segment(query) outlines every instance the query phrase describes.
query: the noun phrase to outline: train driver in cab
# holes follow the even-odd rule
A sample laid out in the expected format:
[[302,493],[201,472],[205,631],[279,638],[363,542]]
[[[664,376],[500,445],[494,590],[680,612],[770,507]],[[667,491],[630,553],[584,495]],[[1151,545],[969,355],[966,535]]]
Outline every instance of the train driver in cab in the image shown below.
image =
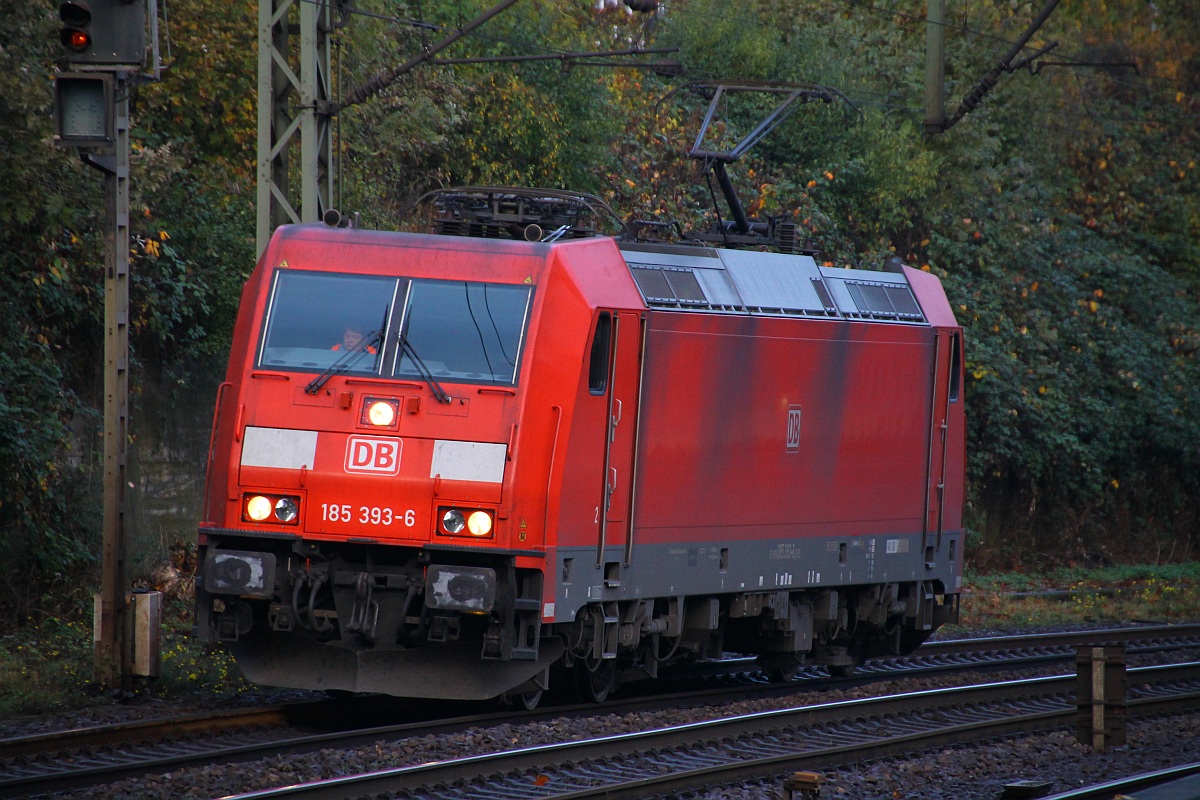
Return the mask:
[[[346,326],[343,332],[342,341],[332,346],[330,350],[339,351],[353,351],[358,349],[363,344],[364,336],[359,330],[352,326]],[[369,345],[364,349],[369,354],[374,355],[378,352],[374,346]]]

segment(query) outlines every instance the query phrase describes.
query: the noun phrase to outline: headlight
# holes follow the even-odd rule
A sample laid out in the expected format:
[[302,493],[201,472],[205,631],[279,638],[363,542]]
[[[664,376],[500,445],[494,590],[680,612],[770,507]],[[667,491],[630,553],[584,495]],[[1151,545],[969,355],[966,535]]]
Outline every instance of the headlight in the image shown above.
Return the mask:
[[249,498],[246,504],[246,514],[248,518],[254,521],[261,522],[269,518],[273,509],[273,502],[268,498],[261,495],[257,495]]
[[452,509],[445,512],[442,519],[443,527],[448,533],[455,534],[460,533],[464,528],[466,523],[463,513],[456,509]]
[[275,502],[274,509],[276,518],[283,522],[289,522],[295,519],[298,514],[298,504],[293,498],[287,497],[282,497]]
[[471,513],[467,519],[467,527],[470,533],[474,536],[480,537],[488,535],[492,529],[492,520],[490,515],[486,511],[478,510]]
[[384,428],[394,429],[397,425],[399,413],[399,400],[395,398],[368,397],[364,398],[360,420],[361,424]]

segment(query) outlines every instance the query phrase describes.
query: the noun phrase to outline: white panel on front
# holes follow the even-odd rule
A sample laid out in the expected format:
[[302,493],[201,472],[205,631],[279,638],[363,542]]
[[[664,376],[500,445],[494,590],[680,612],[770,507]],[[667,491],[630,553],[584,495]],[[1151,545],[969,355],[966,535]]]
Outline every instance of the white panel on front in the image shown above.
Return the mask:
[[245,467],[264,467],[284,469],[312,469],[314,465],[317,440],[317,431],[252,427],[247,427],[244,434],[241,463]]
[[502,482],[507,449],[506,444],[442,440],[435,440],[430,473],[431,478],[439,475],[446,480],[461,480],[496,483]]

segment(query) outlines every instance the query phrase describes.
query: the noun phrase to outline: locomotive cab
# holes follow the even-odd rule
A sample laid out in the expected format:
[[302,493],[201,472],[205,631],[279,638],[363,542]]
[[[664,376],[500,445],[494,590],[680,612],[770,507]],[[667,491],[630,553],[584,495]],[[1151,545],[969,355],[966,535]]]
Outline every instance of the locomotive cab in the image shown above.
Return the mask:
[[[488,697],[543,672],[557,652],[539,647],[540,571],[518,568],[518,560],[537,556],[527,525],[512,526],[517,407],[536,291],[532,277],[546,260],[535,245],[517,245],[506,280],[455,241],[430,265],[426,246],[405,266],[406,248],[354,231],[369,261],[311,258],[308,249],[339,233],[315,227],[282,232],[249,283],[236,335],[245,360],[233,359],[218,402],[201,541],[205,560],[197,582],[199,635],[228,642],[248,678],[270,684],[436,696]],[[437,669],[411,664],[433,657],[422,648],[435,644]]]

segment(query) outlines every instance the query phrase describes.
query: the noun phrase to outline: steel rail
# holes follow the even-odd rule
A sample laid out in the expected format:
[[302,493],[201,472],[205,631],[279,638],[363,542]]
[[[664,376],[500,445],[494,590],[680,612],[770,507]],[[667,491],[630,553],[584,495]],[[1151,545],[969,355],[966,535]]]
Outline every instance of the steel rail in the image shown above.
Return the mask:
[[[256,727],[282,726],[295,723],[297,712],[301,713],[309,704],[295,705],[273,705],[250,709],[192,713],[168,719],[137,720],[105,725],[92,726],[19,737],[0,739],[0,763],[19,758],[32,758],[41,753],[61,752],[66,749],[96,748],[111,745],[115,740],[136,741],[158,738],[182,737]],[[314,710],[327,702],[317,701],[310,705]]]
[[[1073,694],[1076,679],[1073,675],[940,689],[763,712],[648,731],[455,759],[230,796],[224,800],[343,800],[351,797],[396,795],[411,798],[534,798],[562,800],[626,800],[755,778],[790,770],[826,766],[1005,735],[1061,727],[1077,714]],[[1140,685],[1185,682],[1189,689],[1132,698],[1127,707],[1140,716],[1200,708],[1200,662],[1129,670]],[[800,731],[809,735],[809,743],[780,742],[783,748],[773,748],[783,731],[788,738]],[[557,767],[579,768],[571,778],[554,777]],[[708,763],[680,770],[677,765],[698,760]],[[822,731],[822,727],[840,724],[847,730]],[[702,757],[695,754],[698,741],[708,749]],[[551,784],[570,783],[557,792]],[[475,782],[493,783],[480,789]],[[739,750],[742,738],[750,742]]]
[[[1187,780],[1186,790],[1180,782],[1200,775],[1200,763],[1192,763],[1175,767],[1162,769],[1046,796],[1042,800],[1107,800],[1111,798],[1128,796],[1133,792],[1138,792],[1138,797],[1147,800],[1181,800],[1186,797],[1195,797],[1200,791],[1200,781]],[[1162,793],[1148,791],[1157,787],[1165,787]]]
[[1187,623],[1183,624],[1157,624],[1134,627],[1047,633],[1012,636],[951,639],[941,639],[924,643],[913,655],[917,656],[945,652],[989,652],[1009,646],[1009,642],[1018,644],[1023,649],[1029,649],[1039,645],[1056,650],[1079,646],[1097,646],[1109,644],[1124,644],[1133,639],[1154,642],[1169,639],[1179,642],[1189,642],[1200,645],[1200,624]]
[[999,658],[1006,653],[1021,651],[1039,651],[1035,656],[1022,652],[1018,660],[1023,663],[1052,662],[1074,657],[1074,648],[1126,644],[1128,654],[1200,647],[1200,624],[1189,623],[1177,625],[1152,625],[1136,628],[1115,628],[1087,631],[1036,634],[1008,637],[995,637],[948,639],[926,642],[914,653],[904,657],[888,656],[871,658],[855,672],[857,676],[866,676],[899,669],[910,675],[916,672],[913,665],[924,662],[935,668],[945,665],[967,666],[974,661],[982,668],[1004,668],[1012,662]]
[[[230,720],[221,720],[221,732],[216,736],[199,726],[194,732],[205,736],[185,735],[147,744],[140,755],[138,744],[121,753],[129,758],[114,761],[110,752],[111,742],[83,747],[66,758],[46,751],[37,756],[10,759],[0,774],[0,798],[22,798],[32,793],[45,794],[95,786],[124,779],[174,771],[192,766],[250,762],[270,756],[306,754],[327,748],[349,748],[371,745],[385,738],[409,735],[441,735],[458,732],[481,724],[511,720],[512,713],[432,719],[344,731],[289,736],[281,740],[278,731],[248,729],[229,725]],[[296,719],[289,718],[285,707],[283,725],[296,725]],[[339,702],[330,700],[314,703],[322,706]]]

